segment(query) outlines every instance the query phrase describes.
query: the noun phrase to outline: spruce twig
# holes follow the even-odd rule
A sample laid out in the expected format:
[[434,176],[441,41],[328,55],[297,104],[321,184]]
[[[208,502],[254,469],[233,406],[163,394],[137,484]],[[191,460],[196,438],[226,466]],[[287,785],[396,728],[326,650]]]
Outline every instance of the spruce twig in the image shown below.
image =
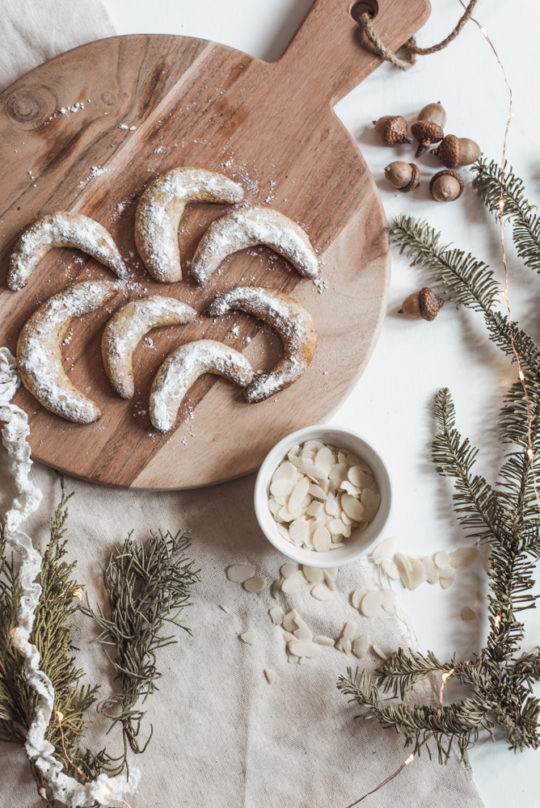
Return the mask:
[[191,633],[179,620],[180,614],[189,603],[191,587],[200,577],[184,554],[190,545],[189,537],[181,531],[175,535],[152,531],[146,541],[141,544],[128,537],[111,556],[104,574],[104,583],[110,606],[110,617],[106,617],[101,609],[96,612],[89,607],[84,611],[94,618],[101,630],[98,640],[104,647],[111,647],[111,653],[106,652],[120,684],[120,691],[102,702],[98,709],[112,720],[112,724],[121,723],[125,743],[136,753],[144,752],[152,736],[152,726],[146,741],[141,745],[138,738],[145,713],[138,704],[157,689],[157,682],[161,675],[157,668],[156,651],[178,641],[173,634],[163,634],[163,628],[169,623]]
[[[448,297],[482,315],[491,340],[515,361],[514,346],[519,356],[528,397],[519,381],[506,392],[498,420],[499,434],[508,451],[493,486],[474,471],[478,450],[458,431],[453,401],[447,388],[439,391],[435,399],[436,434],[431,448],[438,473],[454,481],[454,510],[469,539],[490,546],[488,609],[489,630],[482,650],[468,659],[441,661],[431,652],[424,654],[400,649],[372,673],[348,670],[338,683],[339,689],[361,707],[363,716],[374,718],[384,727],[396,730],[415,754],[434,743],[440,762],[446,762],[454,744],[463,758],[484,731],[493,738],[496,725],[505,733],[510,750],[540,747],[540,700],[532,690],[540,678],[540,648],[524,653],[525,628],[519,613],[536,605],[535,564],[540,557],[540,518],[530,451],[533,447],[534,471],[540,476],[540,352],[532,337],[496,309],[500,289],[490,268],[469,253],[441,243],[441,236],[425,222],[401,216],[392,224],[391,235],[413,265],[425,268],[440,280]],[[523,184],[510,170],[503,172],[495,163],[477,162],[475,185],[487,207],[498,213],[502,183],[505,215],[514,222],[513,234],[518,254],[530,268],[540,270],[540,221],[525,197]],[[452,703],[440,706],[411,704],[418,683],[435,675],[452,676],[468,688],[468,696]]]

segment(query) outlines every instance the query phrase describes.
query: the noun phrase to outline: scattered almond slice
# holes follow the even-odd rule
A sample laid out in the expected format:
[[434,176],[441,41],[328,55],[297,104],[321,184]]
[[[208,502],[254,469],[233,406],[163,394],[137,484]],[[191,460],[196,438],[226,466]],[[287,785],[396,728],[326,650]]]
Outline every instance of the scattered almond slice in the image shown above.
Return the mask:
[[279,606],[274,606],[269,609],[269,614],[274,625],[281,625],[284,617],[284,613],[283,609]]
[[423,556],[420,560],[424,568],[427,582],[431,584],[436,584],[439,580],[439,571],[435,565],[433,558],[430,556]]
[[374,616],[380,609],[382,604],[381,597],[381,590],[368,590],[363,597],[360,604],[360,610],[363,615],[367,617]]
[[247,592],[254,593],[259,593],[265,588],[267,583],[266,578],[262,577],[252,577],[243,582],[242,586]]
[[439,583],[442,589],[446,589],[450,587],[454,583],[455,579],[455,574],[453,570],[451,570],[451,573],[447,575],[445,570],[444,576],[441,572],[439,579]]
[[287,642],[291,641],[295,639],[294,635],[291,631],[284,630],[283,635],[284,638],[286,642]]
[[358,522],[363,520],[365,511],[362,503],[354,497],[349,494],[343,494],[341,500],[341,504],[345,512],[353,521]]
[[352,592],[351,597],[351,604],[355,609],[359,609],[361,600],[365,592],[366,591],[360,588],[357,588]]
[[426,571],[419,557],[411,556],[410,558],[411,570],[410,583],[409,588],[412,590],[416,589],[422,582],[426,581]]
[[336,581],[338,572],[338,568],[331,568],[327,569],[323,569],[323,575],[325,582],[329,589],[334,590],[336,587]]
[[313,635],[307,624],[305,622],[299,615],[295,620],[297,627],[293,632],[294,635],[297,639],[305,641],[312,641]]
[[388,613],[391,614],[395,612],[396,604],[395,592],[391,589],[382,589],[381,604],[382,608]]
[[239,635],[239,637],[241,641],[247,644],[252,644],[256,640],[256,636],[255,632],[251,629],[250,629],[245,632]]
[[370,556],[374,563],[380,565],[385,560],[393,558],[395,552],[396,540],[396,536],[389,536],[378,543],[372,551]]
[[268,684],[272,685],[276,678],[276,674],[274,670],[268,669],[264,669],[263,672]]
[[320,552],[324,552],[329,550],[331,543],[331,537],[329,531],[325,527],[321,526],[317,527],[313,534],[313,544],[316,550]]
[[270,589],[270,593],[272,598],[277,598],[278,593],[281,591],[281,579],[277,579],[272,582]]
[[477,615],[474,609],[469,606],[464,606],[461,611],[461,618],[465,621],[469,621],[475,619]]
[[398,568],[394,560],[392,559],[384,559],[381,564],[381,568],[384,572],[390,579],[397,580],[399,579],[400,575]]
[[287,563],[283,564],[280,568],[280,573],[283,578],[287,578],[289,577],[299,570],[299,565],[291,562],[292,563]]
[[385,650],[381,649],[378,645],[372,644],[371,648],[372,650],[380,659],[384,660],[388,659],[389,655]]
[[282,592],[287,593],[292,593],[299,590],[301,588],[306,584],[306,580],[301,570],[297,570],[282,582],[281,588]]
[[322,635],[318,635],[313,638],[313,642],[320,645],[329,647],[334,645],[334,640],[328,636]]
[[357,624],[353,621],[347,621],[344,626],[342,632],[342,638],[345,640],[351,640],[355,637],[357,629]]
[[229,608],[224,604],[219,604],[219,608],[224,612],[228,614],[230,614],[231,613]]
[[282,626],[284,630],[291,632],[295,630],[297,626],[296,622],[296,618],[299,616],[297,610],[293,609],[286,613],[282,621]]
[[363,634],[354,639],[352,643],[352,653],[359,659],[363,658],[366,654],[370,646],[370,641],[368,635]]
[[231,581],[237,583],[242,583],[253,576],[255,573],[255,568],[252,564],[235,564],[227,567],[226,572],[227,578]]
[[322,601],[327,601],[333,598],[334,594],[326,585],[322,583],[318,583],[313,586],[311,590],[311,595],[316,599]]
[[322,581],[324,577],[322,568],[308,566],[304,565],[302,569],[304,576],[308,582],[313,583],[318,583]]
[[449,554],[450,565],[454,568],[458,568],[467,564],[475,558],[478,554],[478,549],[473,546],[462,546]]
[[450,570],[452,566],[449,555],[446,551],[439,551],[433,555],[433,560],[435,565],[439,570],[444,571]]
[[322,652],[322,647],[318,644],[312,643],[314,642],[295,639],[288,642],[287,646],[288,652],[297,657],[314,658],[319,657]]
[[402,584],[407,588],[411,588],[412,573],[413,569],[409,556],[402,553],[397,553],[394,557],[394,561],[398,570]]

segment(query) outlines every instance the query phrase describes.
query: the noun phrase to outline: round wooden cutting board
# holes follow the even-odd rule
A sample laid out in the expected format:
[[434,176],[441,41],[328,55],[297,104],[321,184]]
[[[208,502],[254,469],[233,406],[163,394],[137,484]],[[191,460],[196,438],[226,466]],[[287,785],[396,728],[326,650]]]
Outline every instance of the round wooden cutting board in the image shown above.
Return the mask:
[[[117,398],[110,387],[101,364],[100,339],[106,318],[125,300],[120,293],[111,305],[74,323],[63,350],[65,369],[75,385],[99,403],[104,415],[95,425],[77,426],[46,412],[23,387],[14,400],[30,414],[32,456],[52,466],[95,482],[143,488],[178,489],[218,482],[253,470],[276,441],[292,430],[325,418],[348,392],[369,358],[383,314],[389,269],[386,223],[373,181],[354,142],[335,115],[331,106],[380,64],[363,44],[358,26],[350,15],[351,0],[317,0],[282,59],[270,64],[212,42],[175,36],[143,35],[105,39],[70,51],[28,73],[0,96],[0,343],[15,351],[18,333],[36,306],[74,281],[114,278],[107,269],[76,250],[52,250],[39,265],[24,290],[14,293],[5,287],[9,256],[18,233],[38,216],[59,210],[79,211],[94,218],[110,230],[131,270],[130,297],[159,293],[177,297],[195,307],[201,316],[191,325],[156,330],[138,347],[134,359],[137,395],[129,402]],[[176,284],[159,284],[149,277],[136,254],[133,231],[135,206],[144,186],[162,172],[184,164],[219,171],[243,184],[248,201],[278,209],[304,227],[322,259],[321,289],[296,274],[286,262],[264,247],[233,254],[202,291],[189,280],[189,260],[208,223],[227,211],[227,206],[201,204],[188,206],[178,232],[186,279]],[[242,314],[212,319],[203,314],[215,294],[241,284],[268,286],[291,294],[311,312],[319,334],[315,360],[301,379],[288,389],[261,404],[247,405],[237,388],[214,376],[201,377],[191,390],[180,411],[175,430],[165,436],[155,433],[148,419],[147,402],[151,380],[165,356],[179,344],[202,337],[220,340],[245,352],[256,368],[270,368],[280,353],[280,340],[257,320]],[[420,26],[428,14],[428,0],[379,0],[376,24],[382,40],[394,50]]]

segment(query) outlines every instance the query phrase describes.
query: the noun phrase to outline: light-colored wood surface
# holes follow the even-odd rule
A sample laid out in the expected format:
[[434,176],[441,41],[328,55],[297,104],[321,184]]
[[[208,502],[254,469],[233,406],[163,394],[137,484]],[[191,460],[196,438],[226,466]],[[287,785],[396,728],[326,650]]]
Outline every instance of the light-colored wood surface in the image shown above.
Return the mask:
[[[269,367],[279,354],[279,339],[246,315],[211,320],[202,316],[195,324],[152,332],[153,348],[141,345],[135,354],[136,396],[130,403],[114,397],[100,362],[99,340],[108,312],[104,310],[76,324],[64,352],[66,369],[73,383],[96,399],[104,414],[98,423],[83,427],[70,424],[44,411],[23,388],[15,400],[30,413],[33,456],[62,470],[102,483],[137,487],[182,488],[220,481],[253,470],[273,443],[290,430],[325,418],[348,391],[367,361],[383,314],[389,267],[386,224],[373,182],[355,143],[332,112],[332,104],[377,67],[378,61],[362,46],[347,0],[318,0],[283,57],[272,65],[207,41],[168,36],[131,36],[101,40],[58,57],[28,74],[3,93],[0,120],[0,343],[14,349],[19,330],[36,305],[74,280],[111,277],[108,270],[72,251],[53,251],[40,265],[24,290],[15,294],[4,288],[9,254],[18,232],[38,215],[59,209],[80,210],[109,228],[133,270],[132,297],[148,292],[177,296],[202,312],[216,292],[243,283],[266,285],[290,293],[312,312],[320,339],[315,360],[299,383],[257,406],[244,404],[236,389],[212,377],[202,378],[191,390],[174,433],[159,437],[151,430],[146,410],[150,382],[164,356],[181,342],[206,336],[243,349],[258,367]],[[172,285],[156,284],[142,268],[134,250],[133,223],[136,200],[149,179],[177,165],[194,165],[222,172],[244,184],[250,202],[272,205],[303,225],[323,259],[322,276],[329,286],[322,294],[265,250],[234,255],[203,291],[187,281]],[[427,15],[427,0],[380,0],[377,22],[383,40],[394,49],[419,27]],[[213,205],[196,205],[187,210],[180,227],[180,250],[188,262],[206,225],[227,208]]]

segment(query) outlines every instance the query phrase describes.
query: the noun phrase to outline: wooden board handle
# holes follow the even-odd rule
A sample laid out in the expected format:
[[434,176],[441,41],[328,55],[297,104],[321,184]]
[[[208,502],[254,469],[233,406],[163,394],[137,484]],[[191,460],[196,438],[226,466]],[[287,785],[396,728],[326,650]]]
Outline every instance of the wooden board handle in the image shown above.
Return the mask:
[[[369,46],[364,40],[359,24],[352,18],[351,11],[357,0],[314,0],[313,6],[282,57],[276,64],[289,92],[295,82],[301,86],[306,99],[312,98],[314,102],[329,101],[333,105],[359,83],[380,64],[380,59],[374,55]],[[399,48],[423,23],[429,15],[430,7],[429,0],[409,0],[405,3],[400,0],[374,0],[369,4],[378,7],[375,18],[375,28],[383,43],[392,50]]]

